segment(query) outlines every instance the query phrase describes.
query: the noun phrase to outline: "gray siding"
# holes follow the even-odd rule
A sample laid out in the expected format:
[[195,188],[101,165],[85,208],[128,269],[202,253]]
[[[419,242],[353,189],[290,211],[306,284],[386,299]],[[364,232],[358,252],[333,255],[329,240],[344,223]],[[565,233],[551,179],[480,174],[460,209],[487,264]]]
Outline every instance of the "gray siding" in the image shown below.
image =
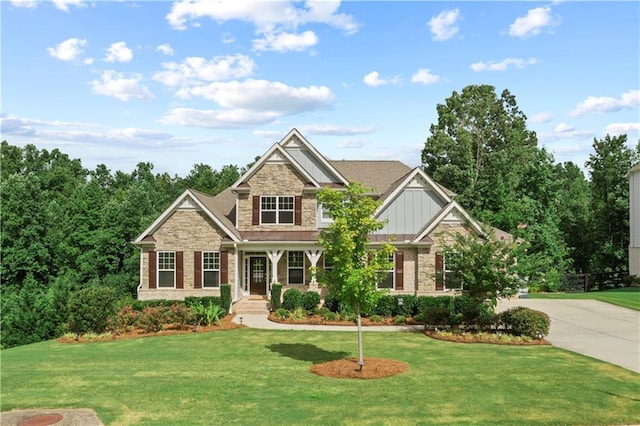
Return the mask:
[[309,151],[297,149],[287,149],[287,151],[316,181],[324,183],[331,182],[336,182],[336,179],[331,172],[316,159],[312,155]]
[[382,211],[378,217],[379,220],[388,220],[388,224],[378,233],[383,234],[415,234],[442,209],[444,203],[432,190],[422,189],[407,189],[401,193]]

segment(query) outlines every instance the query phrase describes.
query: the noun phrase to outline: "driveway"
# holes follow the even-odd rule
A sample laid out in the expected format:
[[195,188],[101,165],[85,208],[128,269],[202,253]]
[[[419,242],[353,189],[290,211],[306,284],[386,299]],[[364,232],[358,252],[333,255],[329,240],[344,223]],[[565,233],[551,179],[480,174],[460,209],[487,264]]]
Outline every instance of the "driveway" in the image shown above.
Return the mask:
[[496,309],[499,312],[515,306],[524,306],[547,313],[551,320],[550,332],[546,339],[555,346],[618,365],[630,370],[640,373],[640,311],[633,310],[594,300],[557,300],[535,299],[513,299],[500,301]]

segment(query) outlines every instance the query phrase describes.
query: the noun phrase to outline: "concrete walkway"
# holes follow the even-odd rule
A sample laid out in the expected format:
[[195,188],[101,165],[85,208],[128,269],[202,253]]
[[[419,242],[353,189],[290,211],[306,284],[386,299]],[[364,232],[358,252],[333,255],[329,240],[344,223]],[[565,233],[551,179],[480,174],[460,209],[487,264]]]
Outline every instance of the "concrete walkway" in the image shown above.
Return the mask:
[[560,300],[538,299],[513,299],[500,301],[495,311],[499,312],[515,306],[524,306],[547,313],[551,320],[550,332],[546,339],[555,346],[618,365],[630,370],[640,373],[640,311],[633,310],[594,300]]
[[[534,299],[501,300],[496,309],[499,312],[515,306],[524,306],[547,313],[551,319],[550,334],[545,338],[555,346],[618,365],[630,370],[640,373],[640,312],[633,310],[594,300],[556,300]],[[282,330],[349,331],[357,331],[357,326],[340,326],[289,324],[276,323],[268,320],[266,314],[239,314],[234,317],[233,322],[244,324],[251,328]],[[424,326],[365,326],[362,331],[422,331]]]

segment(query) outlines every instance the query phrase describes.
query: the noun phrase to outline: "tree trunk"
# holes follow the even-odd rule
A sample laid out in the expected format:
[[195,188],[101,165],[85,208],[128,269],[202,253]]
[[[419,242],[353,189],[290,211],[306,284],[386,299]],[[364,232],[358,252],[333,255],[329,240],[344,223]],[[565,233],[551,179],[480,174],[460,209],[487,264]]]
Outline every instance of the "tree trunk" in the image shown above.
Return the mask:
[[358,338],[358,364],[361,372],[364,366],[363,354],[362,343],[362,335],[361,316],[360,311],[361,310],[357,309],[357,316]]

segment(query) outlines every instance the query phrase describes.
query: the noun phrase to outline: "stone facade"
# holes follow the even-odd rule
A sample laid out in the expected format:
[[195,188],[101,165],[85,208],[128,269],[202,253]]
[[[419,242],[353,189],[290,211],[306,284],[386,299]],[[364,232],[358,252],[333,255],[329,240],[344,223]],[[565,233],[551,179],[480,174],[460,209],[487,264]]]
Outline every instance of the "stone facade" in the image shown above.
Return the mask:
[[[142,249],[142,263],[141,284],[139,292],[139,299],[156,299],[160,298],[173,299],[182,299],[186,296],[220,296],[219,288],[194,289],[194,251],[220,251],[223,232],[205,213],[195,208],[189,209],[178,209],[157,229],[153,236],[156,242],[154,248],[146,247]],[[183,251],[183,289],[149,289],[149,254],[151,250],[160,251]],[[223,284],[231,284],[233,295],[235,290],[235,280],[236,272],[234,250],[226,249],[228,253],[228,282]]]
[[[238,199],[238,230],[243,231],[312,231],[317,229],[316,220],[317,202],[313,193],[302,193],[307,180],[290,164],[274,163],[267,163],[254,174],[248,182],[250,189],[250,193],[240,193]],[[253,209],[253,196],[264,196],[262,195],[302,196],[302,225],[284,224],[270,224],[252,225]]]

